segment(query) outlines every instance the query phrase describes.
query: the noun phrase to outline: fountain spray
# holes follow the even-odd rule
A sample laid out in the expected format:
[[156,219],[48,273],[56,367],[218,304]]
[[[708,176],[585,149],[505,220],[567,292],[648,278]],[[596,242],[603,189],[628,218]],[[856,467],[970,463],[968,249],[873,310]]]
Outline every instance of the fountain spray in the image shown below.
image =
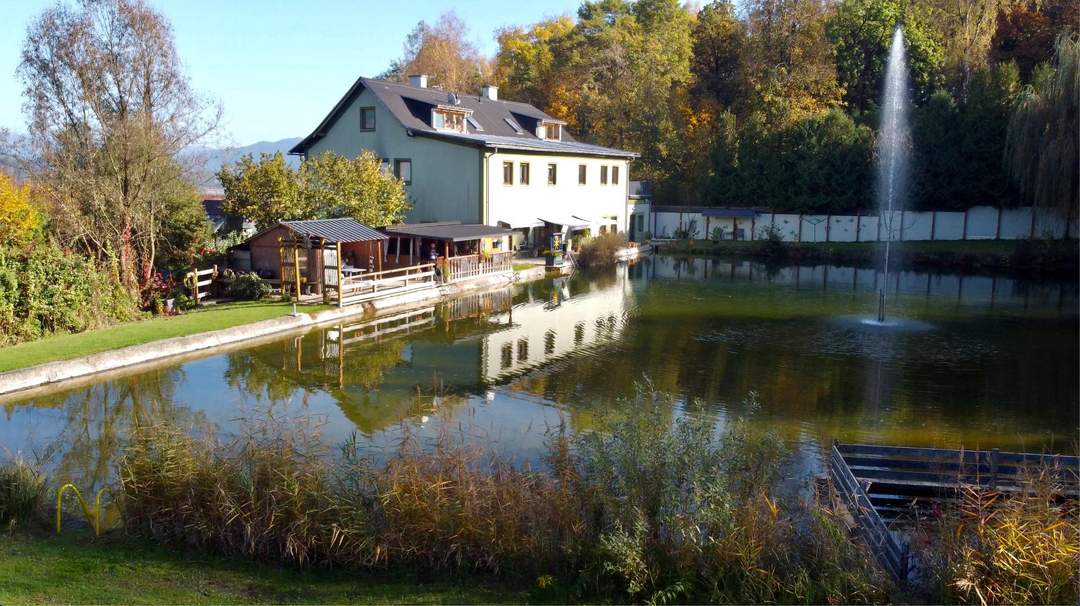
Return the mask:
[[882,285],[879,290],[878,311],[878,323],[885,321],[886,300],[891,247],[893,236],[892,222],[897,205],[902,202],[908,166],[907,154],[909,134],[908,116],[908,87],[904,40],[902,28],[898,24],[892,38],[886,70],[881,130],[878,141],[879,161],[878,173],[879,220],[885,227],[886,240],[884,252]]

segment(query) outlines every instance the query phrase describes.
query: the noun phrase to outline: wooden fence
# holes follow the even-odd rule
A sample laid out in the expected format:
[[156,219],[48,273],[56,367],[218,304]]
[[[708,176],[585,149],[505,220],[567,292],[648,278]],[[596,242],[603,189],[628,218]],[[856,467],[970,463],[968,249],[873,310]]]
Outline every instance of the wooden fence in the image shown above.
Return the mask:
[[210,268],[202,270],[194,269],[186,274],[183,279],[183,285],[188,289],[195,304],[198,305],[208,291],[208,287],[212,284],[218,273],[217,264]]
[[336,290],[336,302],[339,307],[397,294],[436,287],[434,269],[431,263],[363,274],[347,277],[342,276],[339,280],[341,286]]
[[502,252],[496,252],[489,255],[469,255],[446,258],[445,265],[447,271],[448,281],[457,281],[470,279],[493,273],[508,272],[512,270],[512,262],[514,254],[511,250]]

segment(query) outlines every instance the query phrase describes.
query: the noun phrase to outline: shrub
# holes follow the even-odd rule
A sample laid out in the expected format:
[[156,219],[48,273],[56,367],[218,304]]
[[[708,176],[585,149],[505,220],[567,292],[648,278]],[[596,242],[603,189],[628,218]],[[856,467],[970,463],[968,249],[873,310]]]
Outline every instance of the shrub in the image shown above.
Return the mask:
[[580,244],[576,258],[579,264],[584,267],[595,267],[611,265],[617,261],[616,252],[627,245],[627,240],[625,234],[617,233],[607,233],[584,239]]
[[257,273],[251,272],[237,274],[229,285],[227,291],[227,295],[231,298],[241,300],[260,300],[266,297],[270,292],[270,287]]
[[22,460],[0,464],[0,527],[12,528],[29,526],[41,520],[46,490],[44,478]]
[[133,318],[137,315],[137,303],[119,283],[115,267],[98,265],[86,256],[63,251],[49,243],[18,250],[0,247],[0,345],[35,339],[55,333],[78,332]]

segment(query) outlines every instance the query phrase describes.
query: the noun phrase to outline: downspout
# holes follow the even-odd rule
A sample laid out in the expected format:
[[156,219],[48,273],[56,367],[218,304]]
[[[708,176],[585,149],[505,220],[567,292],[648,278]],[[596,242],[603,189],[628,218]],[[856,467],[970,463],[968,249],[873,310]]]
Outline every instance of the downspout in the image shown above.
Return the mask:
[[489,153],[481,146],[480,151],[480,198],[481,202],[480,223],[486,225],[488,224],[489,214],[489,205],[488,170],[489,158],[499,151],[495,148]]

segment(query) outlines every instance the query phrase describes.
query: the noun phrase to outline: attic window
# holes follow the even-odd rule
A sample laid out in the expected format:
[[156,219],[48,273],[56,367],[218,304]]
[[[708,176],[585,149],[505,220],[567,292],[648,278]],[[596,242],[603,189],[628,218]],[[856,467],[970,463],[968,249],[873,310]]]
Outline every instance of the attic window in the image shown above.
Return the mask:
[[544,139],[557,141],[561,140],[561,125],[550,123],[542,123],[542,133],[541,137]]
[[432,125],[435,129],[465,133],[466,116],[465,112],[451,110],[439,108],[432,110]]
[[516,134],[524,134],[523,130],[513,119],[509,118],[504,118],[504,121],[514,130]]
[[482,131],[484,130],[477,120],[470,116],[465,119],[470,127],[471,126],[474,131]]

